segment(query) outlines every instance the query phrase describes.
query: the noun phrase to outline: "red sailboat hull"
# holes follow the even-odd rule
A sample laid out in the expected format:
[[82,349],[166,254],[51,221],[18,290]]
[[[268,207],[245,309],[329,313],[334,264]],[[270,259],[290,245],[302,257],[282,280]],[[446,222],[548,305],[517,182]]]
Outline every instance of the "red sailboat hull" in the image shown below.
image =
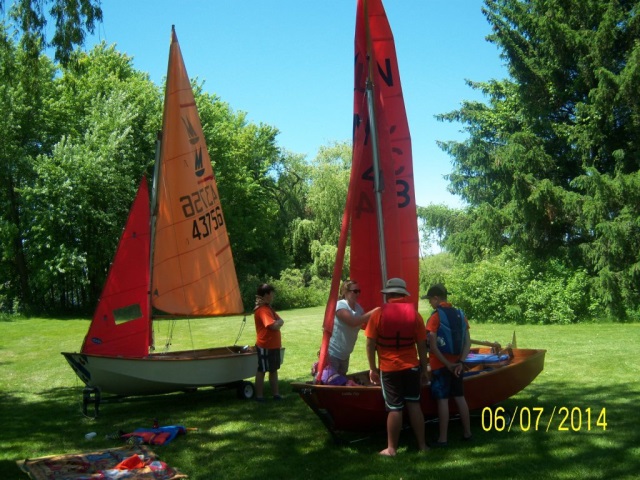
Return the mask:
[[[322,376],[329,361],[328,347],[333,333],[337,297],[348,238],[350,238],[350,279],[357,279],[361,293],[357,300],[366,312],[385,303],[380,291],[388,278],[399,277],[406,282],[409,299],[418,309],[419,289],[419,243],[410,135],[403,98],[398,64],[392,32],[381,0],[357,0],[354,69],[354,112],[352,168],[329,298],[323,324],[323,336],[315,381],[307,383],[293,383],[292,387],[321,419],[330,432],[350,431],[357,432],[384,429],[387,417],[381,387],[370,383],[367,371],[348,375],[358,386],[322,385]],[[516,394],[532,382],[543,369],[545,350],[513,349],[513,357],[505,364],[496,364],[492,367],[474,366],[465,377],[465,396],[470,409],[475,410],[494,405]],[[421,390],[421,407],[426,416],[435,416],[439,412],[427,384]],[[455,402],[451,402],[450,411],[457,412]]]
[[[385,429],[387,415],[380,386],[370,385],[367,372],[360,372],[348,376],[362,386],[336,386],[306,383],[292,383],[292,387],[318,416],[331,433],[346,432],[364,432]],[[465,396],[470,410],[478,410],[495,405],[513,396],[529,385],[543,369],[546,350],[530,349],[513,349],[513,357],[508,364],[495,367],[477,366],[470,370],[464,380]],[[425,416],[437,416],[437,405],[431,394],[429,385],[424,385],[421,392],[421,407]],[[450,412],[458,412],[454,401],[450,401]]]

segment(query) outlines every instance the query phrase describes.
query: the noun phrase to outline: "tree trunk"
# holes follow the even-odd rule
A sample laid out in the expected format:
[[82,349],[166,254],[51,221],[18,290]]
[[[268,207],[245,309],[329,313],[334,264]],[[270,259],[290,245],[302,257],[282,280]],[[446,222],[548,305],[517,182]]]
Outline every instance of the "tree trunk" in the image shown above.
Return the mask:
[[9,219],[16,227],[17,232],[12,240],[13,251],[14,251],[13,261],[19,279],[21,307],[28,313],[32,308],[32,300],[29,285],[29,277],[27,265],[23,247],[22,231],[18,203],[13,180],[9,175],[8,182],[7,192],[9,200]]

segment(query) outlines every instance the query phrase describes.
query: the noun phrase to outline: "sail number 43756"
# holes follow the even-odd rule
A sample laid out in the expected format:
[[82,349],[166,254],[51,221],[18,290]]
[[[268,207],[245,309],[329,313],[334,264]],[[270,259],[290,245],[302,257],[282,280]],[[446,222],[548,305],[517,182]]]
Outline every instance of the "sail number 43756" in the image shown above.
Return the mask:
[[215,208],[203,215],[193,220],[192,237],[198,239],[207,237],[214,231],[221,227],[224,223],[220,206],[216,206]]
[[185,218],[193,218],[192,229],[192,238],[200,239],[208,237],[210,234],[224,225],[224,220],[222,215],[222,211],[219,204],[216,205],[218,198],[215,190],[210,184],[194,192],[179,198]]

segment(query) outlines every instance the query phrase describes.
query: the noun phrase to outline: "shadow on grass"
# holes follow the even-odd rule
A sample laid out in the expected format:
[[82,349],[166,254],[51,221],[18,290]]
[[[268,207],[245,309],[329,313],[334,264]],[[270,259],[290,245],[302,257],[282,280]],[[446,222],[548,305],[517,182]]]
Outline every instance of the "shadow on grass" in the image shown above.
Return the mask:
[[[511,430],[497,431],[487,414],[473,417],[474,443],[460,442],[461,428],[457,422],[451,422],[449,447],[422,455],[415,453],[415,442],[410,429],[402,432],[400,455],[394,459],[378,457],[375,453],[387,444],[384,432],[341,446],[335,445],[320,422],[296,394],[289,391],[287,381],[280,381],[286,397],[282,402],[269,401],[263,404],[237,399],[235,390],[202,390],[197,392],[134,398],[103,404],[98,419],[86,419],[81,412],[81,388],[50,389],[33,398],[5,392],[0,394],[5,417],[0,453],[0,478],[24,478],[14,461],[25,458],[122,446],[122,441],[104,439],[105,434],[152,426],[155,417],[161,425],[181,425],[198,429],[178,438],[168,445],[151,447],[161,459],[188,474],[191,480],[218,478],[296,478],[311,479],[342,478],[462,478],[472,473],[475,478],[634,478],[640,468],[638,449],[640,434],[637,429],[637,406],[640,401],[639,388],[622,385],[577,385],[539,380],[502,406],[510,412],[544,408],[537,431],[533,425],[525,432],[526,418],[516,413]],[[567,422],[568,431],[559,431],[561,418],[553,419],[548,432],[546,428],[554,407],[578,408],[582,413],[582,424]],[[606,431],[595,423],[602,408],[606,408]],[[428,423],[427,438],[433,440],[437,431],[437,424]],[[83,436],[90,431],[98,432],[96,439],[88,443]],[[586,408],[591,408],[591,431],[587,428]]]

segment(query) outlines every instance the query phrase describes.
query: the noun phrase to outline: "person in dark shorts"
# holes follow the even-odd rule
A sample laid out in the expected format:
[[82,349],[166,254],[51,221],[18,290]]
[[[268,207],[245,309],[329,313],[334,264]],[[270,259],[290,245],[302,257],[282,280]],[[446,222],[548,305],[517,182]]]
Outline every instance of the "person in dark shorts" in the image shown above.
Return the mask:
[[439,427],[439,437],[435,446],[443,447],[447,445],[448,437],[449,409],[449,399],[453,398],[457,405],[463,430],[463,440],[470,440],[472,436],[470,428],[470,418],[468,406],[464,396],[463,381],[463,366],[462,362],[469,352],[471,343],[470,339],[468,321],[461,310],[453,308],[452,304],[447,301],[448,291],[441,283],[431,286],[425,296],[434,310],[427,322],[426,330],[428,334],[429,350],[429,358],[431,369],[431,392],[438,405]]
[[[373,311],[365,332],[367,339],[366,347],[370,370],[369,375],[372,383],[381,384],[387,412],[387,447],[379,454],[390,456],[396,456],[403,419],[403,410],[405,406],[420,450],[424,451],[428,450],[425,439],[424,417],[420,405],[420,394],[422,377],[428,375],[428,369],[426,349],[426,333],[423,320],[413,304],[405,302],[410,293],[406,289],[406,283],[401,278],[390,278],[381,292],[386,294],[388,303]],[[376,353],[379,361],[379,369],[376,363]]]
[[281,334],[280,330],[285,321],[274,311],[271,305],[274,297],[274,287],[266,283],[258,286],[254,311],[254,318],[257,336],[256,341],[256,348],[258,355],[258,366],[255,380],[256,400],[264,403],[264,380],[267,371],[269,375],[269,381],[273,398],[281,401],[278,382],[278,371],[280,367],[281,351]]

